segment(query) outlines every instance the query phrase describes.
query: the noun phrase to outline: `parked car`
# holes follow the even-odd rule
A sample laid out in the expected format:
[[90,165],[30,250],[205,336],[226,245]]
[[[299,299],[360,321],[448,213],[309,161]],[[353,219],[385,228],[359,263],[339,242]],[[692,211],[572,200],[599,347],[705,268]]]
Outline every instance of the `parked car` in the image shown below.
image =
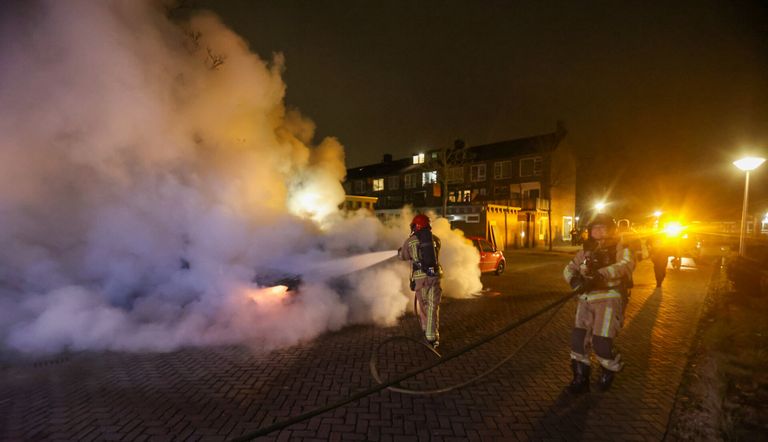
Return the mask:
[[494,272],[496,275],[500,275],[504,272],[506,265],[506,261],[503,252],[497,250],[489,241],[484,238],[478,237],[467,237],[477,249],[480,255],[480,259],[479,266],[482,273]]

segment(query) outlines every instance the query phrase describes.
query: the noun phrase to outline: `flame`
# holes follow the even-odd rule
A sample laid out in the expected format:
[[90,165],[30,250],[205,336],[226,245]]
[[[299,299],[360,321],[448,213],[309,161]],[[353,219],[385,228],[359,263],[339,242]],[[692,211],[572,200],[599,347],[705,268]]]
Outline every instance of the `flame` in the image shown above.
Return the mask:
[[247,296],[253,301],[257,303],[276,303],[281,301],[287,297],[288,287],[284,285],[277,285],[277,286],[255,289],[251,289],[247,291]]

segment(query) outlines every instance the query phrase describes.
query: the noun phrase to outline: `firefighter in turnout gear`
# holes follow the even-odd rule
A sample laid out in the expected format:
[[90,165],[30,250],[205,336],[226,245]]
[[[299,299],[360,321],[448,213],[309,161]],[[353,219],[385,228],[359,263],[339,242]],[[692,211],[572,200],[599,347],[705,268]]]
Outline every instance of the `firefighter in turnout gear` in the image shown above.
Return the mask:
[[415,299],[418,306],[418,317],[427,342],[435,349],[439,346],[439,306],[441,298],[441,292],[440,279],[442,272],[438,259],[440,247],[440,239],[432,233],[429,219],[426,215],[420,214],[414,217],[411,224],[411,234],[399,251],[399,257],[403,260],[412,261],[411,289],[415,291]]
[[635,262],[632,251],[623,245],[616,233],[616,224],[610,216],[605,214],[599,214],[588,224],[589,236],[583,247],[566,267],[564,271],[564,277],[578,295],[578,302],[574,327],[571,338],[571,365],[573,373],[573,380],[567,388],[569,392],[576,394],[589,391],[590,373],[590,354],[593,349],[601,366],[601,372],[597,386],[602,392],[609,389],[615,375],[623,366],[618,353],[614,353],[613,341],[617,335],[623,321],[623,310],[622,295],[630,281]]

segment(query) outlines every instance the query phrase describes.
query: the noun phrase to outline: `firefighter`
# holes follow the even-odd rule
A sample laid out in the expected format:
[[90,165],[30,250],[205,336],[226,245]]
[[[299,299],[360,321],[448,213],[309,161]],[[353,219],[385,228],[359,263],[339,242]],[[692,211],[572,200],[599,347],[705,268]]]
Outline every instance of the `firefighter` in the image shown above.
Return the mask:
[[578,302],[574,327],[571,338],[571,364],[573,379],[567,389],[571,393],[577,394],[589,391],[590,373],[590,354],[593,349],[602,368],[597,385],[599,390],[604,391],[609,389],[616,373],[621,370],[623,364],[619,353],[614,353],[613,344],[623,321],[623,307],[622,296],[629,283],[634,266],[634,257],[630,249],[622,244],[616,233],[616,224],[608,214],[599,214],[588,224],[589,236],[583,247],[564,270],[564,277],[578,295]]
[[439,306],[441,298],[441,290],[440,279],[442,272],[439,262],[440,239],[431,233],[430,219],[425,215],[417,214],[411,222],[411,234],[398,252],[401,259],[412,262],[411,283],[411,289],[415,291],[415,298],[418,305],[418,317],[427,342],[435,350],[439,345]]
[[670,247],[665,243],[664,236],[658,233],[649,239],[649,253],[654,267],[654,271],[656,282],[656,287],[661,289],[661,287],[666,275],[666,269],[668,265],[671,252]]

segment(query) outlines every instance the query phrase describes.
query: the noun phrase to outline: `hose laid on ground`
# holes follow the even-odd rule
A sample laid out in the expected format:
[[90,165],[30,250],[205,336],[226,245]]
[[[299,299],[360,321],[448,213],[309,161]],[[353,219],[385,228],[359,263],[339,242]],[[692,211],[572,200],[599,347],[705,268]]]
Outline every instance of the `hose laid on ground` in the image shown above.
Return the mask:
[[[403,381],[416,376],[463,354],[540,316],[550,310],[560,307],[574,295],[569,293],[539,310],[508,325],[492,335],[470,344],[429,364],[397,376],[387,381],[368,388],[338,401],[271,425],[231,440],[234,442],[249,441],[258,437],[264,436],[272,432],[283,429],[289,426],[332,410],[398,384]],[[449,387],[453,389],[475,381],[481,377],[487,375],[489,371],[460,385]],[[529,339],[521,346],[514,351],[516,352],[526,344]],[[421,391],[416,393],[423,394]],[[550,321],[546,321],[545,325]]]
[[[545,321],[507,356],[484,372],[463,382],[442,388],[429,390],[418,390],[389,386],[386,388],[391,391],[403,394],[416,395],[431,395],[445,393],[471,384],[491,374],[515,356],[522,349],[536,336],[538,336],[543,328],[548,325],[557,314],[565,303],[561,303],[554,310],[547,320]],[[423,346],[439,357],[442,356],[432,346],[418,339],[406,336],[395,336],[387,339],[378,345],[370,360],[369,365],[371,374],[376,381],[380,384],[384,383],[381,378],[377,368],[379,350],[388,343],[400,340],[405,340],[414,342]],[[511,329],[505,328],[493,334],[466,346],[454,353],[462,354],[474,349],[492,340],[501,335],[510,331]]]

